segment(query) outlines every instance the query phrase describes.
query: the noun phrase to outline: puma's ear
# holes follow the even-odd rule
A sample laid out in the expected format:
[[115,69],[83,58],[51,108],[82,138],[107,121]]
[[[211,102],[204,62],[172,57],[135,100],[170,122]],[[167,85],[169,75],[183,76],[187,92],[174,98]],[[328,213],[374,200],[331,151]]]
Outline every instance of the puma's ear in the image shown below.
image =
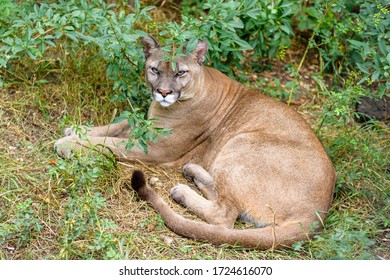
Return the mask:
[[203,61],[206,59],[206,55],[208,50],[208,45],[207,41],[202,40],[204,41],[199,41],[197,46],[192,52],[192,53],[196,59],[199,65],[202,65]]
[[154,51],[156,49],[160,47],[158,42],[151,36],[150,35],[147,37],[143,37],[142,36],[141,41],[144,46],[144,50],[145,58],[147,59]]

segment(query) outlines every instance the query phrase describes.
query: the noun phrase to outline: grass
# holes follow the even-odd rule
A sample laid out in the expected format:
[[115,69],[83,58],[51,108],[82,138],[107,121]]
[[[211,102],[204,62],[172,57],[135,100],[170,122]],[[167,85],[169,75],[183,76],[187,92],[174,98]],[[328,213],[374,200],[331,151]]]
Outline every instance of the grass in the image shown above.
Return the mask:
[[[373,123],[365,127],[353,121],[351,115],[340,123],[340,116],[332,114],[322,123],[323,111],[333,98],[323,94],[310,75],[314,67],[304,64],[301,69],[307,73],[300,85],[300,94],[291,105],[306,118],[317,132],[331,156],[338,173],[338,180],[335,192],[335,198],[326,221],[324,231],[313,239],[295,244],[292,249],[258,251],[229,246],[217,246],[180,237],[171,232],[163,223],[160,217],[146,204],[138,199],[128,187],[130,175],[135,168],[142,168],[149,177],[153,177],[155,187],[169,202],[175,210],[185,215],[192,215],[168,199],[168,191],[174,184],[186,181],[177,169],[148,166],[141,164],[122,164],[96,154],[76,155],[72,160],[62,160],[53,151],[53,142],[60,137],[63,129],[71,124],[90,123],[101,125],[108,123],[123,108],[123,104],[109,102],[111,86],[105,75],[104,65],[92,48],[70,51],[59,47],[46,59],[35,63],[23,58],[13,66],[12,72],[2,72],[6,82],[0,94],[0,259],[336,259],[389,259],[389,177],[388,173],[389,133],[388,126],[381,123]],[[288,94],[280,89],[291,78],[283,66],[286,62],[275,61],[274,69],[252,76],[249,86],[260,85],[262,92],[284,100]]]

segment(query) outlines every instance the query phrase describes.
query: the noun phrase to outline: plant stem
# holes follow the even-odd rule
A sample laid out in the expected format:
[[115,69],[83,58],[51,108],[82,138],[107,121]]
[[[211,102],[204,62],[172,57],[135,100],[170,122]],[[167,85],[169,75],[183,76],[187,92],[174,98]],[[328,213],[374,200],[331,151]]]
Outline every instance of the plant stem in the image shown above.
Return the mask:
[[[314,29],[308,42],[305,50],[300,62],[296,71],[298,82],[300,79],[300,75],[299,73],[302,67],[307,55],[308,51],[311,47],[310,48],[311,43],[314,39],[314,37],[316,33],[323,21],[323,17],[317,24],[317,25]],[[288,103],[286,104],[290,105],[292,97],[292,95],[294,87],[290,90],[288,101]],[[324,14],[325,15],[327,14],[329,10],[333,5],[333,3],[326,7]]]

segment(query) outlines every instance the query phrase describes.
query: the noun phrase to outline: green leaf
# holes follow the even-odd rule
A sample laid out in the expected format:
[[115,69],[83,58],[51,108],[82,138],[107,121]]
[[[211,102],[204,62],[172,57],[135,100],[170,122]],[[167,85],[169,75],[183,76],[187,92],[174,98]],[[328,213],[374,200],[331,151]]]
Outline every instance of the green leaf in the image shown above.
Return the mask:
[[365,44],[365,43],[355,40],[351,39],[350,40],[346,40],[351,43],[354,48],[357,49],[364,48]]
[[370,72],[367,67],[363,64],[361,63],[357,63],[358,68],[364,73],[366,74],[370,74]]
[[238,44],[240,46],[239,50],[251,50],[252,48],[252,46],[248,43],[245,41],[240,39],[236,39],[234,42]]
[[289,35],[294,35],[294,33],[291,27],[292,26],[286,25],[281,25],[280,27],[282,31]]
[[235,19],[227,23],[228,26],[235,28],[240,29],[244,28],[244,25],[242,21],[238,18]]
[[317,10],[315,7],[310,7],[305,9],[306,13],[312,17],[314,17],[314,18],[318,19],[322,16],[321,15]]
[[196,47],[198,43],[198,39],[196,37],[192,37],[188,42],[186,46],[186,50],[185,54],[187,55],[191,53]]
[[379,48],[383,55],[385,56],[389,54],[390,53],[389,48],[385,43],[384,40],[380,40],[378,41],[379,45]]
[[30,50],[28,50],[26,51],[30,58],[34,60],[38,59],[37,58],[37,56]]
[[139,13],[140,11],[140,4],[139,0],[135,0],[134,3],[134,8],[136,13]]
[[372,74],[371,79],[373,81],[379,80],[378,79],[380,75],[380,70],[377,70]]
[[6,64],[7,64],[6,60],[0,57],[0,66],[1,66],[5,68],[6,68]]
[[259,14],[259,10],[258,9],[254,9],[249,11],[245,14],[248,16],[252,18],[253,19],[257,19],[257,18]]
[[146,143],[142,142],[140,138],[138,141],[138,142],[135,143],[135,146],[139,148],[146,154],[148,154],[148,145],[147,147]]
[[78,42],[77,33],[73,32],[68,32],[67,31],[66,36],[75,42]]

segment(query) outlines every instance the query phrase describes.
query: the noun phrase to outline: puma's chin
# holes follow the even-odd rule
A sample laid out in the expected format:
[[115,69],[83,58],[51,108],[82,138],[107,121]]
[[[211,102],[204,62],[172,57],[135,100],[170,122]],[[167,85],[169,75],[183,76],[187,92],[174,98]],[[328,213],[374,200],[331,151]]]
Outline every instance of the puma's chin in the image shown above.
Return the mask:
[[167,101],[165,100],[161,100],[163,101],[159,101],[160,105],[163,107],[168,107],[175,103],[174,101],[172,102]]

